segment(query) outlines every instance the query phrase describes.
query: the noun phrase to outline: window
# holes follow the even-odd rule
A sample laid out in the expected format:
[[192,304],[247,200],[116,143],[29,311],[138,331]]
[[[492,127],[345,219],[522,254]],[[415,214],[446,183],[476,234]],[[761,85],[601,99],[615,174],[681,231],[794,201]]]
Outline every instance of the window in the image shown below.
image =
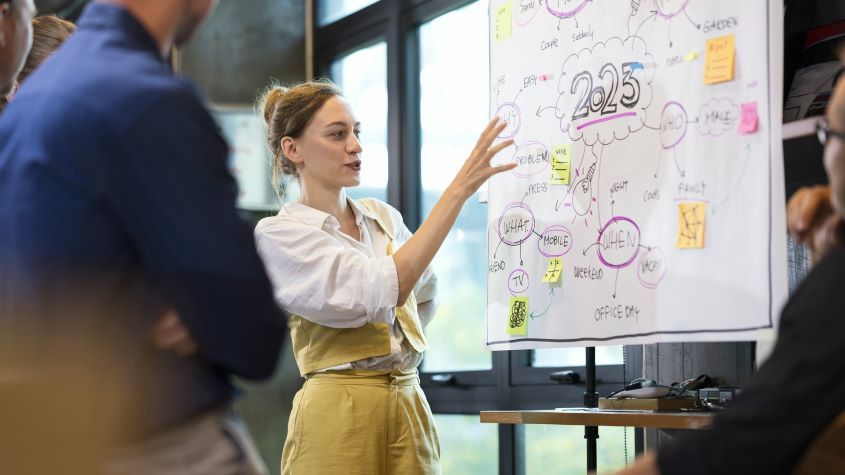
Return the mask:
[[[422,216],[427,216],[468,155],[487,122],[487,96],[488,56],[477,52],[487,50],[487,15],[485,2],[476,2],[463,8],[450,12],[422,25],[419,30],[420,42],[420,93]],[[437,316],[427,328],[431,348],[422,364],[425,371],[475,370],[492,368],[490,353],[484,349],[479,336],[483,328],[486,303],[486,230],[487,208],[475,196],[468,200],[433,263],[437,275],[440,303]],[[461,31],[462,41],[454,41],[454,31]]]
[[266,134],[263,120],[250,106],[229,106],[215,105],[212,110],[212,114],[229,146],[229,167],[238,184],[238,192],[237,205],[239,209],[260,211],[273,209],[274,199],[270,180],[273,158],[266,144]]
[[480,424],[478,416],[458,415],[435,415],[435,421],[438,427],[441,447],[441,473],[446,474],[487,474],[498,473],[497,460],[498,438],[496,425]]
[[[525,425],[525,475],[544,475],[584,473],[585,469],[586,447],[583,441],[584,427],[574,426]],[[634,436],[632,428],[610,427],[600,427],[597,445],[597,465],[602,473],[621,469],[634,460]]]
[[376,0],[319,0],[319,25],[326,25],[364,8],[376,2]]
[[352,105],[353,112],[361,125],[362,164],[361,183],[358,187],[347,189],[348,196],[355,198],[371,197],[386,201],[387,197],[388,156],[387,145],[387,86],[386,59],[387,49],[385,41],[371,45],[346,55],[333,62],[331,77],[343,90],[346,97]]
[[[556,348],[554,349],[548,349],[536,350],[532,352],[532,366],[536,367],[585,366],[585,352],[583,348]],[[602,346],[596,348],[596,365],[615,365],[623,363],[622,346]]]

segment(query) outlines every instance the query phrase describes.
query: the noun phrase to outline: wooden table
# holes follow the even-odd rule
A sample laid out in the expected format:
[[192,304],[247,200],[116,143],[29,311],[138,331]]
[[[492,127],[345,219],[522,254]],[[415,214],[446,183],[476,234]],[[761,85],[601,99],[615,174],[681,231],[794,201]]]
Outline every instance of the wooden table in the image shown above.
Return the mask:
[[480,418],[482,423],[515,424],[543,424],[566,425],[595,426],[615,426],[672,429],[702,429],[708,427],[712,421],[713,413],[705,412],[665,412],[622,410],[614,410],[575,408],[525,411],[481,411]]

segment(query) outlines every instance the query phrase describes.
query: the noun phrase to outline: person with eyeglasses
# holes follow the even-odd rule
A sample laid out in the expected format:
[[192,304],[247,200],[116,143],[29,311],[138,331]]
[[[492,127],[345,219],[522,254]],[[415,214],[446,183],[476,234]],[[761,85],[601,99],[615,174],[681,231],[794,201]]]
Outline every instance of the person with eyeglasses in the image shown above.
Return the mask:
[[[837,197],[839,205],[835,205],[831,191],[834,182],[845,179],[841,164],[837,163],[833,157],[842,152],[842,147],[845,147],[845,132],[832,128],[827,118],[823,118],[816,123],[816,134],[819,141],[825,149],[825,166],[828,172],[828,177],[831,184],[801,188],[793,194],[788,205],[788,226],[794,238],[809,248],[811,252],[811,260],[813,264],[819,262],[832,247],[841,246],[845,241],[845,221],[842,217],[845,213],[845,196]],[[840,182],[836,189],[843,188]]]
[[616,475],[793,474],[799,466],[799,473],[843,473],[832,466],[814,467],[812,458],[805,458],[810,446],[845,409],[845,314],[845,293],[842,286],[845,281],[845,164],[845,81],[840,81],[835,88],[825,119],[818,123],[817,134],[824,147],[824,164],[830,185],[800,189],[789,201],[787,211],[788,230],[797,240],[810,248],[814,266],[804,281],[791,296],[782,312],[776,345],[769,358],[759,369],[741,395],[729,408],[716,414],[711,428],[687,433],[656,451],[650,452]]

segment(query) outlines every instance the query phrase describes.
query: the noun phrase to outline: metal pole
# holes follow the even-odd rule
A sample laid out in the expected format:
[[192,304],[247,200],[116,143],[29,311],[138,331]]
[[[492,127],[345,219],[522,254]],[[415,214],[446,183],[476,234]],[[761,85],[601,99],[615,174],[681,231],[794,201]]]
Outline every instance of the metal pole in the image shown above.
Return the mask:
[[[588,408],[594,408],[598,407],[598,395],[596,391],[596,378],[595,347],[586,347],[586,389],[584,395],[584,406]],[[588,472],[593,472],[597,470],[597,440],[599,437],[597,426],[585,426],[585,433],[584,437],[587,442],[587,468]]]

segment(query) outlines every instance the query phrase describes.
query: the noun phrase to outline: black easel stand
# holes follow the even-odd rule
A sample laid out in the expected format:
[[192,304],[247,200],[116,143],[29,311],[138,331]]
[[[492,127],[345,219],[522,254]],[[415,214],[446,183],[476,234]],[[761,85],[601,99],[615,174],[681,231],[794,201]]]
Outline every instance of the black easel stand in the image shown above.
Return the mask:
[[[598,394],[596,391],[596,378],[595,347],[586,347],[586,387],[584,395],[584,406],[588,408],[594,408],[598,407]],[[584,437],[587,442],[587,468],[588,472],[594,472],[597,468],[597,440],[599,437],[597,426],[585,426],[585,433]]]

